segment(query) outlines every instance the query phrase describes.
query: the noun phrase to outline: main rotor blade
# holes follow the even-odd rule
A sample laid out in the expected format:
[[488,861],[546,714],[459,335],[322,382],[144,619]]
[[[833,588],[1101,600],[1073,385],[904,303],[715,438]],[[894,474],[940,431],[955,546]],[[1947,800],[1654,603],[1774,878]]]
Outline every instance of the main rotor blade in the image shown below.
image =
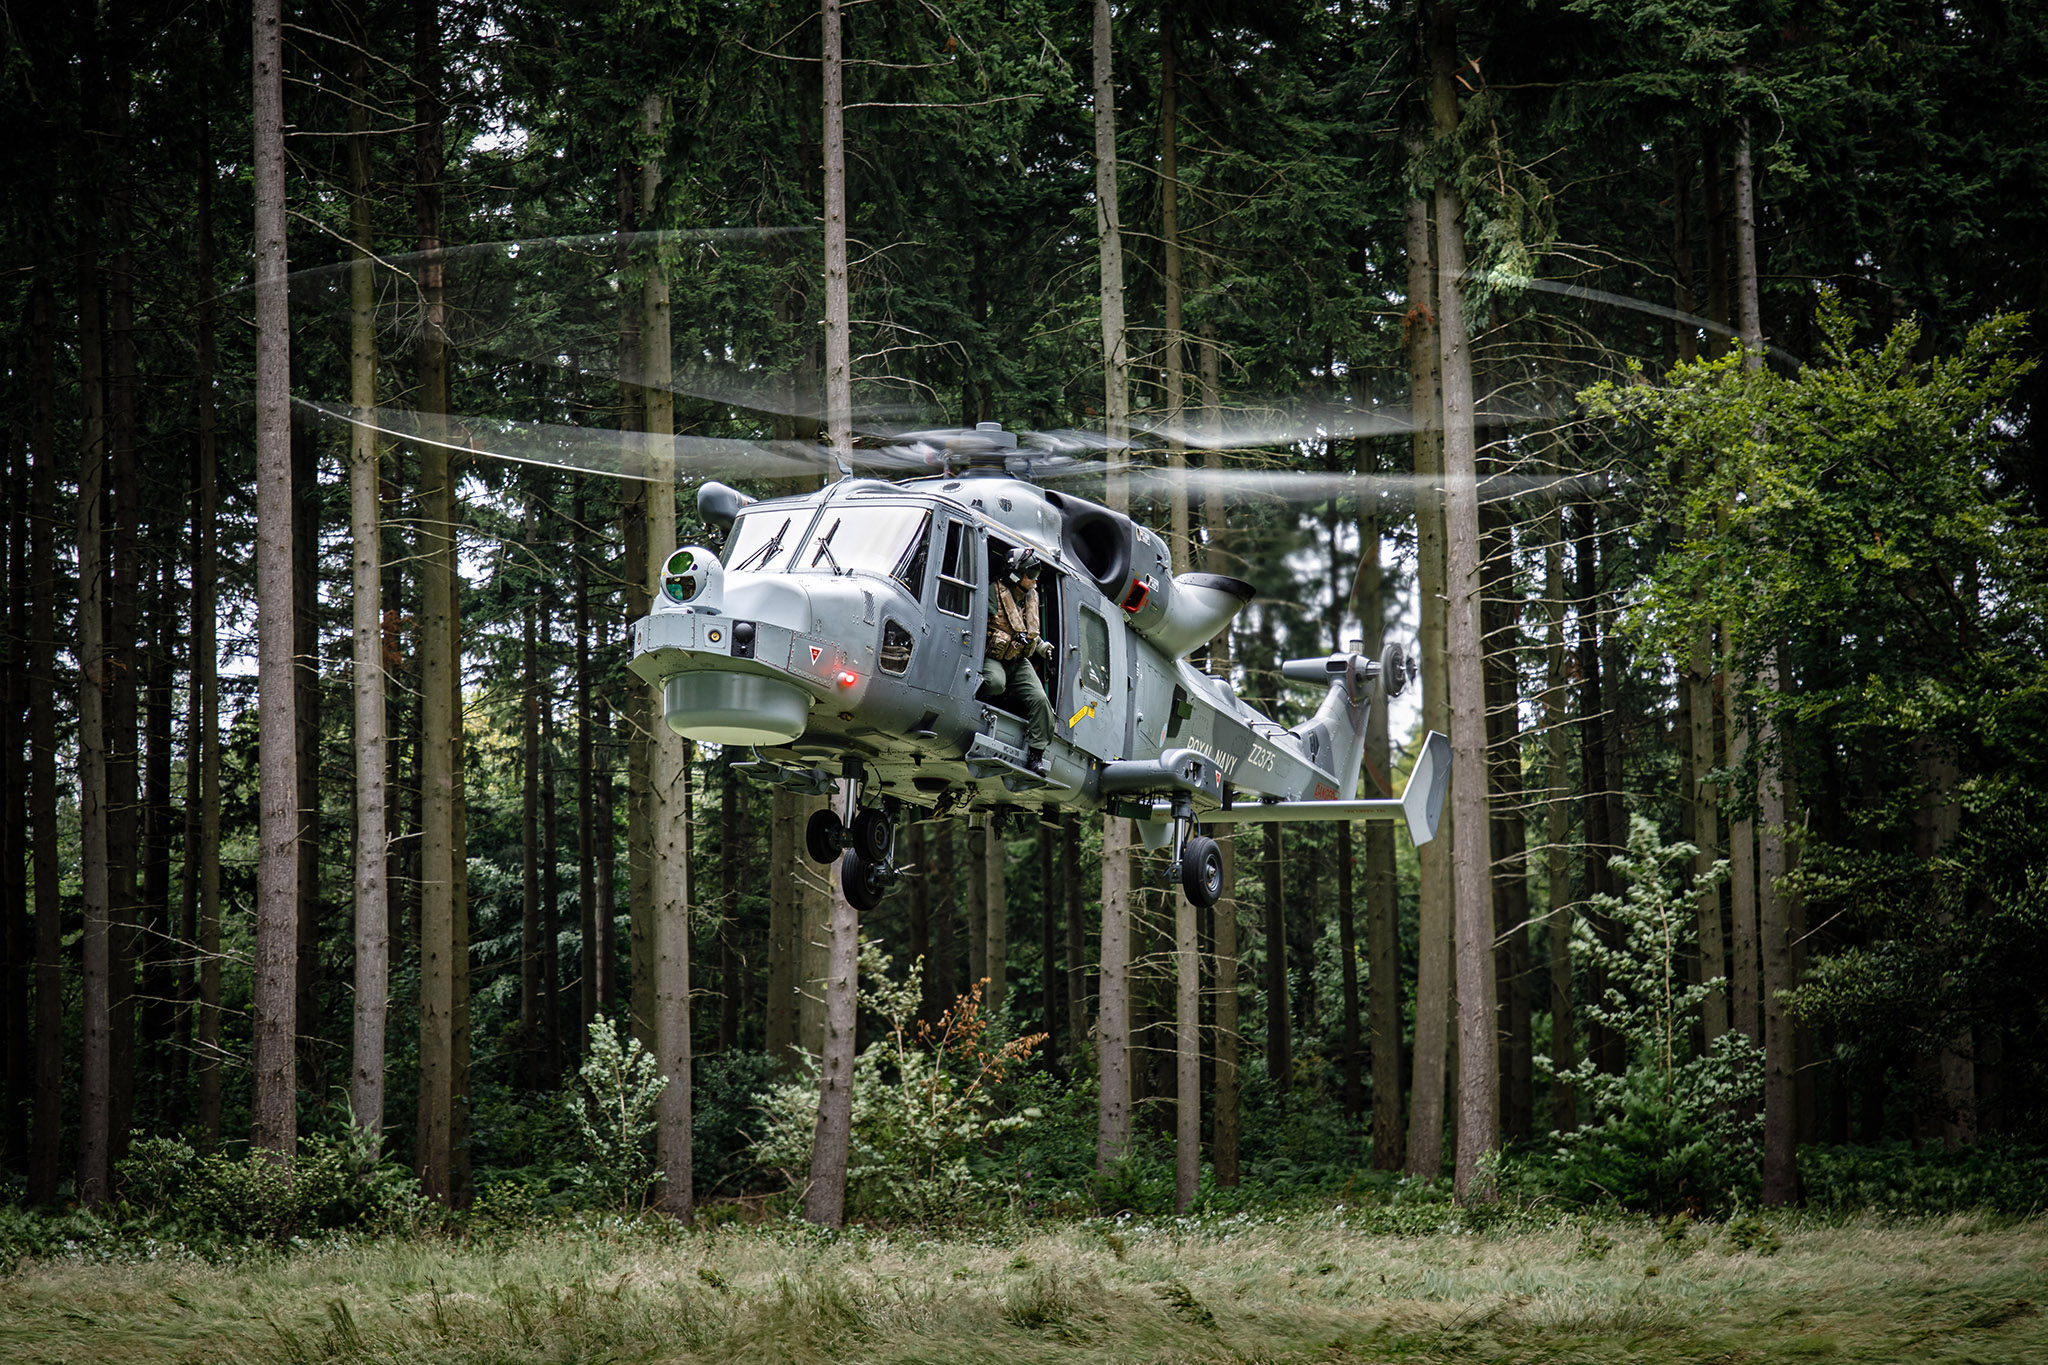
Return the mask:
[[[422,265],[433,261],[449,263],[496,255],[512,262],[551,247],[576,252],[598,260],[611,256],[622,245],[628,249],[706,241],[739,241],[775,239],[821,231],[818,226],[792,225],[757,227],[721,227],[562,235],[443,245],[432,250],[373,254],[373,265],[410,279]],[[288,288],[346,275],[354,266],[353,259],[293,270],[285,277]],[[222,290],[221,298],[253,290],[254,280]]]
[[437,445],[457,453],[631,480],[671,480],[715,477],[748,479],[801,477],[818,474],[830,458],[827,448],[793,441],[761,441],[681,435],[660,438],[651,434],[531,422],[467,414],[425,415],[403,408],[358,409],[295,397],[293,403],[331,423],[368,428],[392,439]]
[[[1446,487],[1444,476],[1409,474],[1359,474],[1346,471],[1295,469],[1210,468],[1194,464],[1178,469],[1153,464],[1090,462],[1033,474],[1043,482],[1080,476],[1099,477],[1110,473],[1126,479],[1133,493],[1167,495],[1179,489],[1193,493],[1217,491],[1230,495],[1296,503],[1311,503],[1352,496],[1410,498],[1421,489]],[[1478,477],[1476,484],[1482,503],[1543,496],[1579,501],[1606,496],[1611,490],[1610,476],[1601,473],[1529,474],[1506,472]]]

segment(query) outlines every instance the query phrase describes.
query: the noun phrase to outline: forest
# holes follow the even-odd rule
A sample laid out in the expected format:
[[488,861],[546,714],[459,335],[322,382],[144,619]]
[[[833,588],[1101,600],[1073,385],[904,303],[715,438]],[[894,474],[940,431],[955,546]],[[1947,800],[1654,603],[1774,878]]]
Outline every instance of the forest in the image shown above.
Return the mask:
[[[406,1285],[463,1283],[432,1247],[568,1223],[656,1241],[766,1225],[826,1278],[758,1293],[820,1359],[888,1337],[856,1254],[792,1228],[1026,1229],[1000,1255],[898,1247],[910,1278],[1011,1285],[987,1328],[1050,1343],[1107,1333],[1153,1227],[1308,1219],[1269,1250],[1309,1284],[1405,1278],[1338,1233],[1549,1228],[1578,1275],[1658,1276],[1583,1217],[1636,1217],[1667,1268],[1705,1235],[1753,1257],[1826,1217],[2041,1213],[2048,1181],[2048,576],[2048,464],[2031,421],[2048,399],[2048,17],[2024,4],[1366,0],[957,1],[81,0],[2,6],[13,119],[0,215],[5,711],[0,721],[0,1271],[179,1244],[206,1258],[377,1231],[424,1240]],[[1224,826],[1225,897],[1199,914],[1124,818],[1023,804],[908,823],[903,884],[859,916],[804,850],[805,821],[828,800],[748,781],[744,748],[679,740],[626,660],[669,551],[721,542],[695,501],[707,478],[765,497],[813,489],[905,432],[983,423],[1038,433],[1099,463],[1061,485],[1158,529],[1175,567],[1248,579],[1259,595],[1198,657],[1284,726],[1316,706],[1280,661],[1402,642],[1421,677],[1370,734],[1360,796],[1397,793],[1430,729],[1458,754],[1438,839],[1345,821]],[[683,1280],[689,1350],[745,1352],[730,1306],[776,1271],[722,1241]],[[1220,1268],[1190,1260],[1146,1289],[1160,1343],[1229,1331]],[[0,1292],[0,1343],[72,1328]],[[314,1305],[330,1356],[361,1360],[348,1310]],[[2038,1333],[2027,1308],[1969,1326]]]

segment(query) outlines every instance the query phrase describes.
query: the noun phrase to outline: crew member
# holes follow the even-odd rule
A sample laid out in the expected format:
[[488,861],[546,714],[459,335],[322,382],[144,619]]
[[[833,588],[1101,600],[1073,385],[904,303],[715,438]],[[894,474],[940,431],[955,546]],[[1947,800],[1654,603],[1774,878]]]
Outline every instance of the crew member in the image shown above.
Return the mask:
[[1039,567],[1037,551],[1024,547],[1011,553],[1005,577],[996,584],[988,623],[987,646],[983,669],[984,694],[997,698],[1026,718],[1027,765],[1034,773],[1045,774],[1044,752],[1053,732],[1053,712],[1043,684],[1031,662],[1033,656],[1051,658],[1052,645],[1039,634],[1040,606],[1037,590]]

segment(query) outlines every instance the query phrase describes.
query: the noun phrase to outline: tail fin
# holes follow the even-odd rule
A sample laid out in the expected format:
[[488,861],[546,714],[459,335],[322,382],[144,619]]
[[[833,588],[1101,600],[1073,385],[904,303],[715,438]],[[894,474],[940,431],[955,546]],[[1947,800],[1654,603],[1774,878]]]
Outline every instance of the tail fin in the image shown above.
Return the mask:
[[1302,752],[1310,763],[1337,778],[1338,800],[1356,797],[1364,750],[1365,733],[1373,701],[1383,702],[1403,691],[1414,674],[1414,664],[1403,647],[1391,642],[1376,662],[1356,653],[1340,652],[1325,657],[1287,660],[1281,666],[1283,678],[1304,683],[1328,682],[1329,690],[1313,718],[1293,732],[1302,741]]
[[1413,842],[1419,846],[1431,841],[1439,826],[1451,765],[1450,742],[1442,734],[1432,731],[1426,735],[1400,802]]

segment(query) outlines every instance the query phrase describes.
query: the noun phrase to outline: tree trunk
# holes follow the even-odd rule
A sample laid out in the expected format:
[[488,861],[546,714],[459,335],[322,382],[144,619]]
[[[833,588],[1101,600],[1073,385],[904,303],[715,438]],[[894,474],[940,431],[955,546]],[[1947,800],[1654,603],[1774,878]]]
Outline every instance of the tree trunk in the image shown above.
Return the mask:
[[1065,989],[1069,1045],[1072,1055],[1078,1060],[1088,1047],[1087,975],[1080,872],[1080,830],[1078,816],[1071,810],[1060,815],[1062,896],[1066,923],[1066,976]]
[[1533,1135],[1533,1058],[1526,825],[1524,821],[1518,671],[1521,607],[1515,581],[1512,532],[1505,513],[1482,512],[1481,618],[1485,639],[1485,683],[1489,781],[1492,794],[1492,888],[1499,1039],[1502,1043],[1500,1081],[1502,1134],[1509,1140],[1526,1140]]
[[1185,1213],[1199,1196],[1201,1153],[1201,1052],[1199,911],[1183,890],[1176,888],[1173,893],[1175,912],[1176,1019],[1176,1210]]
[[194,473],[193,587],[190,684],[196,695],[198,723],[187,752],[197,755],[201,772],[196,847],[188,848],[186,858],[198,860],[197,953],[197,1008],[194,1039],[196,1100],[195,1119],[204,1149],[217,1147],[222,1134],[220,895],[221,776],[218,719],[217,591],[218,564],[216,412],[214,386],[217,305],[214,276],[212,202],[216,160],[209,137],[202,131],[198,155],[195,225],[198,286],[194,387],[197,405],[197,436]]
[[55,703],[56,510],[55,505],[56,412],[54,262],[45,255],[33,280],[31,308],[32,463],[29,496],[29,581],[28,716],[30,752],[28,790],[33,827],[30,867],[34,885],[35,943],[35,1108],[28,1165],[27,1202],[39,1206],[54,1202],[60,1173],[64,1061],[61,910],[59,905]]
[[0,1158],[11,1173],[26,1167],[33,1090],[32,1027],[33,923],[29,909],[28,861],[30,814],[26,803],[28,757],[27,642],[30,633],[27,552],[27,450],[21,447],[18,416],[7,440],[0,508],[4,506],[4,572],[11,588],[4,621],[5,663],[0,685],[6,738],[0,741],[0,780],[6,808],[0,814],[0,976],[7,996],[0,1003],[0,1020],[4,1020],[4,1077],[0,1077]]
[[932,868],[925,822],[916,816],[922,812],[910,816],[903,832],[903,849],[900,861],[906,872],[907,930],[906,950],[910,959],[920,964],[920,994],[918,1018],[936,1020],[931,1008],[934,1001],[931,920],[932,889]]
[[[1762,750],[1758,795],[1760,820],[1758,861],[1764,1058],[1764,1149],[1761,1199],[1767,1205],[1787,1205],[1799,1200],[1799,1186],[1795,1159],[1797,1136],[1796,1060],[1794,1030],[1785,995],[1796,983],[1792,971],[1793,947],[1784,879],[1786,872],[1786,807],[1775,718],[1767,705],[1759,709],[1758,739]],[[1774,656],[1766,661],[1759,680],[1766,695],[1777,692],[1779,667]],[[1743,149],[1737,149],[1738,169],[1743,163]]]
[[[1214,1025],[1215,1083],[1211,1162],[1217,1186],[1230,1189],[1240,1185],[1240,1127],[1241,1057],[1235,825],[1220,827],[1218,840],[1222,857],[1223,894],[1211,911],[1216,1003]],[[1204,321],[1199,333],[1200,390],[1210,469],[1221,471],[1220,351],[1216,343],[1214,323]],[[1203,566],[1208,572],[1229,573],[1234,567],[1222,488],[1213,482],[1205,491],[1203,521],[1206,537]],[[1233,652],[1229,626],[1209,643],[1209,671],[1225,680],[1232,676]],[[1211,268],[1205,263],[1199,273],[1205,287]]]
[[320,689],[319,684],[319,496],[317,450],[310,431],[295,423],[291,433],[294,529],[293,548],[293,666],[297,791],[295,806],[299,823],[296,859],[297,896],[294,1041],[299,1078],[312,1094],[327,1093],[322,1067],[324,1049],[319,1038],[321,908],[319,893],[319,851],[321,830],[319,788]]
[[[449,957],[452,972],[450,1026],[452,1035],[450,1085],[453,1100],[450,1118],[450,1199],[455,1208],[468,1208],[473,1194],[470,1143],[472,1033],[470,973],[472,960],[467,848],[466,749],[462,690],[461,577],[457,552],[459,507],[453,502],[453,489],[460,484],[460,470],[451,462],[449,483],[451,500],[446,571],[450,607],[450,714],[455,720],[450,747],[452,800],[449,865],[451,889],[452,948]],[[441,391],[444,411],[447,391],[445,382]]]
[[1130,1143],[1131,1117],[1130,998],[1129,982],[1132,909],[1130,855],[1133,828],[1129,820],[1106,815],[1103,834],[1102,919],[1099,955],[1099,995],[1096,1028],[1100,1085],[1097,1139],[1097,1171],[1105,1174],[1124,1156]]
[[1192,567],[1192,545],[1189,497],[1181,472],[1187,467],[1183,435],[1184,376],[1182,273],[1179,199],[1177,116],[1177,59],[1173,9],[1169,4],[1159,10],[1160,86],[1159,94],[1161,223],[1164,351],[1164,409],[1169,469],[1172,475],[1169,546],[1171,569],[1177,575]]
[[1546,633],[1546,683],[1543,699],[1548,793],[1546,826],[1548,891],[1549,1004],[1551,1020],[1552,1126],[1557,1133],[1570,1132],[1576,1127],[1576,1104],[1572,1086],[1560,1078],[1576,1064],[1571,955],[1572,902],[1569,849],[1568,737],[1566,732],[1567,668],[1564,621],[1566,608],[1563,563],[1563,517],[1560,503],[1553,501],[1544,518]]
[[[1580,505],[1575,514],[1574,560],[1577,606],[1577,660],[1580,679],[1581,775],[1585,838],[1585,888],[1588,896],[1608,894],[1615,889],[1609,866],[1619,832],[1611,827],[1607,786],[1611,710],[1604,693],[1600,625],[1600,591],[1596,513],[1590,505]],[[1619,1074],[1624,1062],[1621,1036],[1595,1021],[1588,1028],[1587,1047],[1603,1071]],[[1590,998],[1603,998],[1606,987],[1605,972],[1595,964],[1589,971],[1586,985]],[[1588,909],[1589,925],[1605,940],[1613,942],[1613,925],[1607,915]]]
[[455,999],[457,967],[456,887],[454,883],[458,664],[452,570],[454,559],[454,488],[446,437],[447,366],[440,232],[444,117],[438,11],[432,0],[415,0],[416,212],[421,255],[422,322],[416,341],[419,399],[419,519],[416,537],[419,583],[419,925],[420,1021],[416,1164],[424,1195],[446,1206],[455,1200]]
[[[1367,976],[1367,1022],[1369,1034],[1374,1169],[1400,1170],[1404,1155],[1399,919],[1393,828],[1383,822],[1369,822],[1364,833]],[[1382,564],[1380,519],[1372,499],[1362,496],[1359,501],[1360,563],[1357,602],[1364,656],[1377,659],[1385,644],[1386,580]],[[1365,757],[1375,784],[1391,774],[1388,706],[1383,702],[1374,706],[1367,722]],[[1360,472],[1371,477],[1377,465],[1369,441],[1359,440],[1357,455]]]
[[[859,931],[857,913],[845,895],[834,888],[828,930],[829,955],[822,987],[825,1005],[819,1072],[821,1089],[811,1157],[810,1183],[804,1194],[804,1216],[809,1222],[836,1228],[843,1224],[846,1180],[850,1159],[853,1068],[856,1049],[857,966]],[[827,0],[829,19],[837,21],[835,0]],[[827,31],[836,33],[836,21]]]
[[574,549],[575,598],[574,602],[576,751],[578,776],[577,797],[578,897],[580,935],[578,964],[580,992],[576,1041],[579,1056],[590,1025],[602,1006],[598,990],[598,949],[601,925],[596,893],[595,769],[591,679],[589,561],[586,547],[580,542],[590,527],[582,475],[573,476],[572,535],[577,542]]
[[720,856],[721,887],[720,978],[721,986],[718,1046],[722,1054],[737,1048],[740,1016],[745,1006],[749,977],[739,945],[741,927],[740,902],[745,840],[741,817],[740,777],[728,763],[722,770],[720,819],[721,823]]
[[985,937],[986,956],[983,974],[989,982],[985,1003],[991,1017],[998,1016],[1006,999],[1007,931],[1007,892],[1006,881],[1007,843],[995,818],[988,819],[984,849],[986,926]]
[[793,1064],[796,1040],[798,939],[797,924],[801,895],[798,885],[800,836],[796,827],[800,797],[777,787],[771,797],[770,862],[768,881],[769,902],[764,1049],[779,1068],[786,1070]]
[[[552,655],[550,649],[545,656],[539,687],[541,768],[541,1038],[543,1088],[553,1089],[560,1077],[562,1061],[560,1030],[559,886],[555,711],[551,669],[545,660]],[[550,634],[549,625],[553,618],[552,592],[543,590],[541,618],[543,631]]]
[[[640,937],[643,918],[636,904],[635,1010],[639,1010],[644,984],[652,987],[652,1046],[667,1084],[657,1103],[657,1167],[663,1177],[656,1203],[663,1211],[686,1223],[693,1220],[690,971],[692,895],[689,837],[691,768],[685,743],[665,722],[661,698],[636,688],[647,723],[648,898],[644,923],[648,942]],[[669,285],[664,251],[658,244],[646,264],[643,281],[641,352],[649,480],[646,486],[645,552],[635,596],[649,606],[658,598],[663,567],[676,547],[674,423]],[[651,94],[643,99],[641,132],[647,143],[640,192],[643,227],[657,227],[666,219],[658,204],[666,112],[663,97]]]
[[[1128,479],[1116,467],[1128,459],[1129,426],[1127,349],[1114,99],[1112,16],[1109,0],[1094,0],[1092,19],[1092,90],[1100,302],[1101,353],[1105,390],[1105,443],[1111,467],[1106,490],[1107,504],[1116,511],[1129,511]],[[1100,1083],[1096,1167],[1104,1172],[1123,1157],[1130,1139],[1131,1093],[1129,960],[1131,937],[1131,825],[1124,819],[1106,816],[1103,835],[1102,910],[1097,1041]]]
[[174,962],[179,957],[177,926],[171,917],[170,883],[172,802],[170,798],[172,733],[173,661],[177,640],[173,621],[181,615],[177,579],[168,547],[167,516],[152,518],[151,583],[144,594],[148,603],[147,650],[144,662],[144,731],[147,741],[142,815],[145,821],[142,944],[142,991],[140,1019],[146,1113],[131,1121],[132,1126],[168,1130],[175,1126],[174,1108],[183,1098],[182,1076],[173,1077],[184,1054],[174,1043],[177,1020]]
[[256,367],[258,647],[260,802],[254,995],[252,1003],[254,1089],[251,1145],[288,1160],[296,1145],[295,1017],[298,938],[300,824],[293,625],[294,514],[290,409],[281,21],[278,0],[253,0],[253,72],[257,363]]
[[[1435,248],[1428,203],[1416,198],[1406,208],[1407,283],[1410,306],[1405,322],[1414,420],[1413,454],[1416,474],[1417,565],[1422,696],[1425,728],[1442,732],[1449,728],[1445,651],[1444,524],[1443,518],[1440,365],[1437,336]],[[1419,929],[1411,1090],[1405,1170],[1410,1174],[1434,1178],[1441,1173],[1445,1109],[1445,1075],[1451,1005],[1451,922],[1450,863],[1457,828],[1447,820],[1435,839],[1419,848]]]
[[107,502],[106,669],[102,676],[107,737],[108,853],[111,934],[109,1151],[116,1163],[125,1154],[133,1123],[137,1030],[139,931],[146,914],[137,886],[145,834],[138,789],[137,691],[144,672],[138,637],[138,609],[145,568],[141,532],[145,501],[138,464],[138,384],[135,330],[132,192],[129,179],[133,52],[125,16],[111,5],[106,13],[107,45],[113,58],[103,89],[105,105],[98,115],[103,138],[102,187],[108,233],[106,381]]
[[[967,829],[966,877],[968,896],[967,919],[969,934],[969,957],[968,986],[970,990],[990,980],[988,968],[989,882],[987,871],[989,835],[989,816],[970,817]],[[987,991],[984,987],[983,998],[987,1002]]]
[[1279,822],[1264,823],[1262,868],[1264,900],[1266,1050],[1267,1074],[1277,1093],[1284,1096],[1290,1088],[1293,1074],[1291,1051],[1292,1034],[1287,975],[1286,921],[1283,900],[1282,834]]
[[1129,511],[1128,479],[1115,467],[1128,460],[1129,420],[1129,382],[1115,122],[1112,13],[1109,0],[1094,0],[1092,27],[1092,92],[1100,299],[1101,352],[1105,385],[1105,445],[1111,469],[1107,477],[1106,501],[1113,510]]
[[103,513],[106,474],[105,395],[98,247],[87,220],[78,253],[80,391],[82,396],[81,457],[77,504],[78,609],[76,643],[79,677],[77,762],[80,786],[82,938],[82,1031],[77,1196],[82,1204],[96,1205],[111,1195],[110,1110],[112,1095],[112,911],[108,863],[107,735],[103,678],[108,665],[105,642],[105,543]]
[[1060,1061],[1058,944],[1060,918],[1057,912],[1060,903],[1054,881],[1054,834],[1059,816],[1058,808],[1048,802],[1040,808],[1036,829],[1039,874],[1041,990],[1040,995],[1041,1030],[1045,1035],[1043,1056],[1047,1066],[1057,1068]]
[[[351,428],[350,469],[352,561],[354,742],[356,779],[356,845],[353,901],[355,961],[350,1104],[358,1125],[380,1137],[383,1129],[385,1017],[389,975],[385,726],[379,447],[371,416],[376,403],[377,352],[374,326],[373,235],[370,198],[370,150],[363,90],[367,87],[367,58],[359,45],[351,58],[350,159],[353,254],[350,263],[351,325],[351,402],[359,423]],[[360,0],[348,14],[349,32],[358,44],[367,40]]]
[[925,1020],[934,1025],[955,1000],[960,990],[960,971],[956,930],[960,912],[955,872],[958,819],[948,819],[928,838],[936,847],[936,861],[933,876],[934,960],[925,980]]
[[[616,981],[616,792],[614,776],[615,748],[613,741],[612,710],[607,692],[599,690],[593,700],[591,725],[594,760],[593,783],[594,905],[590,921],[595,941],[593,947],[595,1008],[614,1018],[618,993]],[[608,635],[609,611],[603,634]]]
[[[521,798],[520,812],[521,888],[519,999],[520,1075],[526,1088],[536,1090],[542,1087],[540,1059],[540,914],[538,805],[539,801],[539,734],[537,694],[538,657],[534,603],[529,592],[520,608],[522,682],[519,713]],[[533,552],[533,506],[530,497],[526,510],[526,544],[529,562]]]
[[[1447,622],[1445,648],[1448,656],[1453,767],[1451,801],[1455,838],[1452,861],[1459,1065],[1458,1132],[1454,1181],[1460,1201],[1490,1201],[1494,1192],[1480,1160],[1498,1146],[1498,1087],[1489,816],[1487,798],[1485,693],[1480,615],[1481,580],[1472,376],[1462,297],[1464,269],[1463,202],[1451,181],[1438,180],[1435,197],[1438,262],[1438,336],[1441,359],[1444,449]],[[1438,137],[1448,138],[1456,126],[1456,7],[1444,0],[1433,8],[1432,107]]]

